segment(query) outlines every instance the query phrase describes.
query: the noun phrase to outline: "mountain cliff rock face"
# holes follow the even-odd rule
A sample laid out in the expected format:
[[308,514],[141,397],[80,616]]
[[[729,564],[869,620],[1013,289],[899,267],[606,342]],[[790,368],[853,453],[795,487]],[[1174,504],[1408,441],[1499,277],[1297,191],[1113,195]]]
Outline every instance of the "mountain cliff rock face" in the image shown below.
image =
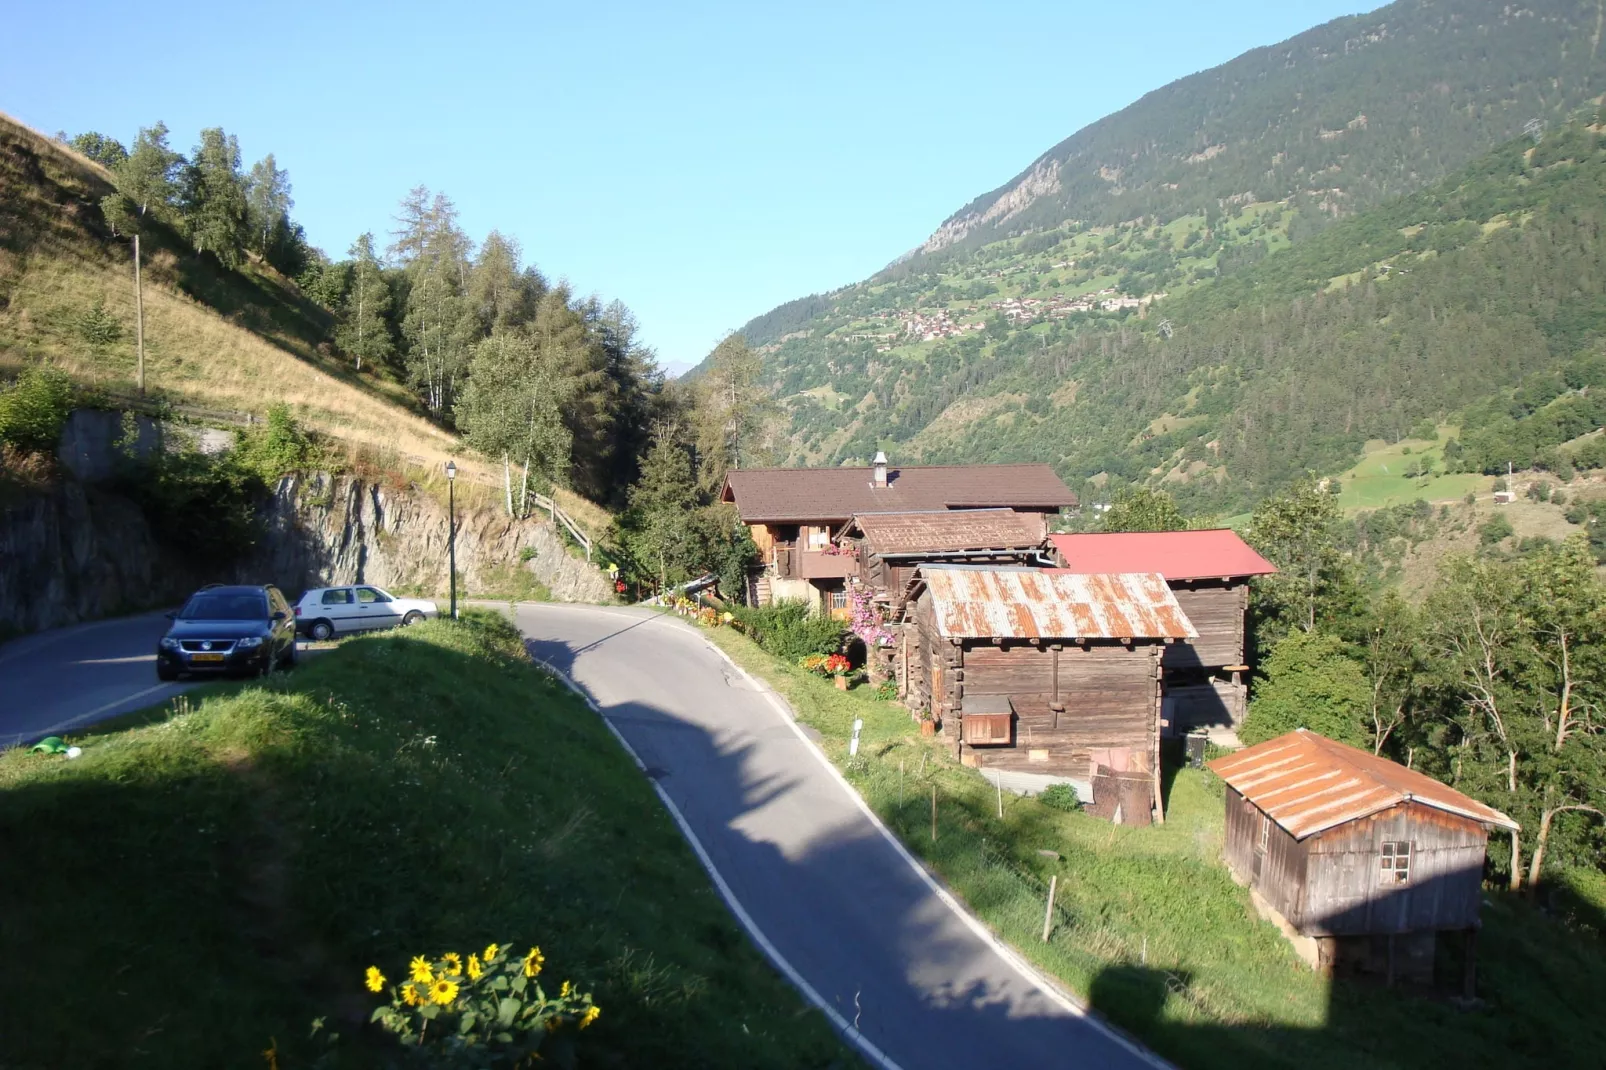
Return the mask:
[[[149,607],[175,604],[204,581],[274,582],[293,599],[307,587],[356,581],[434,594],[447,591],[447,523],[445,506],[416,491],[401,491],[354,478],[315,474],[283,478],[262,511],[264,534],[244,562],[219,572],[184,561],[159,545],[139,507],[121,495],[69,478],[44,491],[21,493],[0,504],[0,633],[33,631]],[[457,552],[460,592],[490,588],[512,568],[526,569],[563,601],[602,601],[613,595],[599,570],[571,556],[555,529],[543,519],[513,521],[490,512],[460,513]]]

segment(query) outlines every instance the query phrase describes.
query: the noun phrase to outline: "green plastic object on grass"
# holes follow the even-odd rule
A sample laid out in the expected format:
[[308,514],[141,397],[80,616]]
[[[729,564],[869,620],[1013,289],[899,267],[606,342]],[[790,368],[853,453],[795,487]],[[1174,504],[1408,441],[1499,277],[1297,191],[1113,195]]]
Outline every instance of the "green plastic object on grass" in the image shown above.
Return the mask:
[[61,754],[67,751],[67,746],[59,736],[50,736],[41,740],[33,746],[32,751],[36,753],[53,754]]

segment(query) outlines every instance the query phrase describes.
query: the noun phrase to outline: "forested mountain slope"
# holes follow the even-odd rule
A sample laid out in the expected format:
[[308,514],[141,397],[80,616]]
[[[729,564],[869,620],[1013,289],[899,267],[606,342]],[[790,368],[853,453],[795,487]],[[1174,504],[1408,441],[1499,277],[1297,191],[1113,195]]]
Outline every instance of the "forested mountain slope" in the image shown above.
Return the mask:
[[[1193,509],[1233,511],[1306,470],[1335,471],[1351,464],[1366,439],[1399,439],[1414,426],[1469,414],[1477,422],[1525,419],[1569,393],[1600,386],[1600,339],[1606,330],[1606,152],[1598,128],[1580,121],[1553,130],[1538,144],[1519,138],[1426,190],[1364,212],[1240,271],[1169,299],[1142,317],[1079,314],[1048,326],[976,331],[935,343],[917,359],[890,359],[870,346],[834,350],[822,361],[797,338],[772,351],[801,449],[835,459],[887,446],[927,461],[1047,459],[1069,478],[1164,482]],[[1591,410],[1528,439],[1518,457],[1468,456],[1467,464],[1522,463],[1599,421],[1593,402],[1571,401]],[[1496,453],[1509,429],[1483,441]],[[831,392],[806,390],[811,375]]]
[[[1345,467],[1364,433],[1379,433],[1378,414],[1454,410],[1510,378],[1477,357],[1453,370],[1466,386],[1385,375],[1369,384],[1375,396],[1339,406],[1322,381],[1328,354],[1292,351],[1283,318],[1310,315],[1287,304],[1359,266],[1309,279],[1276,255],[1292,246],[1331,250],[1373,229],[1416,226],[1386,213],[1355,229],[1345,225],[1376,206],[1419,216],[1424,206],[1410,197],[1502,143],[1538,137],[1550,145],[1606,83],[1599,43],[1606,6],[1549,0],[1521,7],[1474,0],[1444,5],[1402,0],[1371,14],[1341,19],[1166,87],[1069,138],[1012,182],[951,217],[922,249],[860,284],[794,301],[752,320],[740,333],[765,355],[767,377],[788,407],[791,455],[810,464],[862,459],[884,445],[925,460],[1050,459],[1070,478],[1106,472],[1129,479],[1213,471],[1211,486],[1183,490],[1226,507],[1304,465]],[[1194,376],[1203,338],[1219,350],[1208,363],[1229,379],[1267,371],[1242,354],[1272,348],[1268,361],[1296,360],[1319,381],[1295,387],[1269,419],[1254,408],[1273,384],[1208,385],[1185,404],[1169,396],[1182,369]],[[1404,375],[1396,347],[1431,350],[1449,336],[1436,322],[1359,326],[1365,315],[1351,310],[1356,325],[1344,338]],[[1160,452],[1187,437],[1187,425],[1213,434],[1231,404],[1256,428],[1237,445],[1229,436],[1172,474]],[[1499,315],[1478,320],[1488,348],[1537,345],[1533,317],[1507,318],[1513,296]],[[1396,236],[1400,253],[1467,244],[1441,234]],[[1557,253],[1555,271],[1580,250],[1551,246],[1519,217],[1496,222]],[[1229,315],[1241,292],[1267,286],[1264,313]],[[1440,226],[1463,218],[1447,186],[1430,210]],[[1159,332],[1174,335],[1170,364],[1144,357]],[[1396,251],[1386,243],[1354,252],[1369,264]],[[1509,260],[1508,238],[1491,243],[1488,254]],[[1573,222],[1550,218],[1538,226],[1571,229]],[[1528,179],[1512,175],[1514,196]],[[1219,300],[1202,295],[1226,284]]]

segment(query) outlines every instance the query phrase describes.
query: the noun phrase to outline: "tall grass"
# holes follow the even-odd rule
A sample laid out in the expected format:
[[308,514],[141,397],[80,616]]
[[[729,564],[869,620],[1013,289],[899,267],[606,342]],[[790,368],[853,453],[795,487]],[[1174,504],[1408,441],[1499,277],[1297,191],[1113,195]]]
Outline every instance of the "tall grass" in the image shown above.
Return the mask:
[[317,1052],[307,1028],[320,1015],[355,1046],[341,1065],[374,1065],[384,1048],[363,1026],[377,999],[362,989],[362,970],[372,963],[396,978],[412,954],[481,947],[492,939],[542,947],[551,974],[593,987],[604,1016],[579,1038],[584,1066],[827,1067],[851,1062],[825,1020],[802,1003],[743,937],[648,785],[594,714],[525,659],[517,633],[500,617],[472,615],[347,642],[264,684],[218,685],[86,735],[76,762],[13,751],[0,755],[0,946],[5,1066],[261,1066],[261,1052],[276,1040],[281,1067],[308,1066]]
[[[1606,998],[1606,965],[1598,912],[1573,927],[1544,916],[1526,903],[1489,891],[1480,952],[1480,1007],[1463,1011],[1445,999],[1323,979],[1304,966],[1271,924],[1258,919],[1245,891],[1234,884],[1220,860],[1224,804],[1219,780],[1202,771],[1178,770],[1171,784],[1166,824],[1150,828],[1121,827],[1004,792],[1000,795],[982,773],[958,766],[941,744],[920,738],[903,707],[871,698],[868,688],[844,693],[761,650],[724,627],[709,633],[739,664],[766,679],[789,700],[800,721],[820,731],[825,750],[870,805],[1001,937],[1112,1020],[1187,1068],[1277,1068],[1595,1066],[1606,1045],[1606,1023],[1596,1010]],[[1058,885],[1052,938],[1041,941],[1050,877]],[[847,754],[854,719],[865,722],[858,757]],[[930,811],[933,788],[938,796],[938,838],[931,839]],[[1457,977],[1453,957],[1441,967]]]

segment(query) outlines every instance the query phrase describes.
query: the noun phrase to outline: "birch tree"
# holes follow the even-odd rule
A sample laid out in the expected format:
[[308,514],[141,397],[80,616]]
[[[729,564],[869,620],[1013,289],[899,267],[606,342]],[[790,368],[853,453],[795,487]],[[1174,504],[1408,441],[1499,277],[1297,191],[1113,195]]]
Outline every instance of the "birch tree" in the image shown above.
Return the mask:
[[391,295],[374,250],[372,233],[364,233],[354,242],[348,253],[352,262],[350,280],[341,309],[335,339],[340,349],[354,359],[356,370],[361,371],[365,360],[372,366],[387,358],[394,351],[388,321]]

